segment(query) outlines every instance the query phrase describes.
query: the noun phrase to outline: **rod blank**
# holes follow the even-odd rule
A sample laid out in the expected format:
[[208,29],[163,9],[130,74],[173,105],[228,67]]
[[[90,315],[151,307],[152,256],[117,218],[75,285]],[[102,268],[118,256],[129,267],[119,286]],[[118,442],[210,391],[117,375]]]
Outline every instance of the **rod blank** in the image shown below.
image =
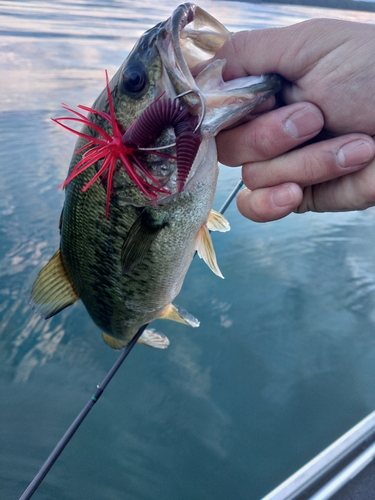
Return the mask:
[[101,384],[98,385],[95,392],[68,429],[47,459],[37,474],[22,495],[19,500],[29,500],[32,496],[56,461],[71,439],[92,408],[98,400],[105,389],[122,364],[145,329],[147,325],[143,325],[130,342],[126,346],[121,354],[103,380]]

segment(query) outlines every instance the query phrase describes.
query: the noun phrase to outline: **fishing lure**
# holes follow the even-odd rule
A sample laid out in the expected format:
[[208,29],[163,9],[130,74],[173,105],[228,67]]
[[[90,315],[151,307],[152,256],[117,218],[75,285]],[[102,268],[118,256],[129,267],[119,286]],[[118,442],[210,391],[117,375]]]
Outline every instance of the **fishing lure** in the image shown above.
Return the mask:
[[[76,177],[98,161],[102,160],[102,164],[98,170],[82,189],[84,193],[99,179],[102,184],[105,180],[107,185],[106,208],[106,217],[108,219],[111,193],[114,193],[113,179],[118,159],[125,169],[129,177],[139,188],[146,197],[152,200],[157,200],[159,194],[172,194],[162,186],[141,162],[137,156],[138,152],[146,153],[170,159],[177,159],[177,190],[182,191],[202,139],[200,134],[196,130],[198,117],[190,115],[188,106],[180,103],[177,99],[162,99],[164,93],[160,96],[146,108],[123,134],[116,120],[112,97],[110,90],[107,71],[105,71],[107,92],[109,105],[109,113],[103,112],[78,104],[79,109],[101,117],[111,125],[112,131],[112,136],[89,118],[63,103],[63,108],[75,115],[74,117],[62,117],[51,119],[56,123],[88,142],[74,153],[78,154],[85,153],[60,187],[65,187]],[[167,127],[174,127],[176,142],[163,147],[147,148],[145,147],[158,138]],[[74,129],[63,123],[65,121],[72,121],[88,126],[97,132],[98,136],[94,137]],[[176,157],[159,151],[176,145]]]

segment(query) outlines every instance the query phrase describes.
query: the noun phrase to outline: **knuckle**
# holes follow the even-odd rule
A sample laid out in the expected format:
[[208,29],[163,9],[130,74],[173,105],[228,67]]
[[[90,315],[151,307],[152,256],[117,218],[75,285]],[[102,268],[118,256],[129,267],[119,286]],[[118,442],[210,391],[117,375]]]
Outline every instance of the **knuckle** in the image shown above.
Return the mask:
[[[368,208],[375,205],[375,183],[373,182],[368,182],[363,186],[361,195],[363,208]],[[357,200],[359,199],[359,195],[356,196]],[[358,200],[357,203],[358,205]]]
[[328,179],[336,176],[339,171],[338,168],[337,155],[333,152],[324,151],[314,148],[304,155],[301,170],[303,184],[313,184],[328,180]]
[[314,186],[309,185],[311,186],[306,186],[303,190],[303,195],[302,200],[300,204],[294,211],[296,213],[300,214],[311,211],[312,212],[317,212],[314,193]]
[[315,153],[312,152],[308,155],[304,155],[301,171],[303,178],[304,182],[308,184],[317,180],[317,168],[320,164],[319,159]]
[[275,155],[274,146],[274,142],[272,141],[268,130],[266,130],[261,126],[259,127],[254,127],[251,134],[250,140],[254,151],[259,159],[267,160],[273,158]]

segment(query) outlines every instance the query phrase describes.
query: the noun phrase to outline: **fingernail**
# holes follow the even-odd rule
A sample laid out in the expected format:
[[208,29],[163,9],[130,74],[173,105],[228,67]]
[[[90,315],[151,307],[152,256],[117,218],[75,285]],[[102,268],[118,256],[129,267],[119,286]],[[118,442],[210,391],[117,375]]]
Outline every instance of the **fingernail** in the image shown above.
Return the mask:
[[299,110],[289,116],[285,123],[285,128],[288,134],[294,138],[299,139],[316,134],[321,130],[324,124],[323,118],[317,109],[306,107]]
[[353,167],[370,161],[374,156],[374,149],[369,142],[365,141],[361,139],[357,139],[350,142],[346,144],[341,147],[337,154],[338,162],[341,167]]
[[295,199],[294,194],[292,190],[289,185],[283,185],[273,190],[272,194],[271,195],[271,200],[275,206],[280,207],[284,207],[289,206],[293,204]]

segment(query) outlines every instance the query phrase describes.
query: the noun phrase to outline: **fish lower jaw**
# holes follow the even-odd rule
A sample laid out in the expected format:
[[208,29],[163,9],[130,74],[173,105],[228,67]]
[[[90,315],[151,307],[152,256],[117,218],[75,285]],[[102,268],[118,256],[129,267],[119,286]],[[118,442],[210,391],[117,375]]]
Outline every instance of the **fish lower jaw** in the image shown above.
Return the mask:
[[188,191],[198,184],[216,183],[218,172],[218,166],[216,144],[215,139],[212,137],[203,140],[196,157],[188,178],[183,189]]
[[169,203],[180,202],[183,198],[191,197],[193,193],[203,188],[208,185],[216,185],[217,176],[216,173],[218,170],[217,161],[215,161],[214,165],[210,165],[211,168],[207,168],[208,165],[204,167],[196,169],[184,184],[183,188],[179,191],[174,190],[171,195],[162,195],[154,202],[150,204],[161,205]]

